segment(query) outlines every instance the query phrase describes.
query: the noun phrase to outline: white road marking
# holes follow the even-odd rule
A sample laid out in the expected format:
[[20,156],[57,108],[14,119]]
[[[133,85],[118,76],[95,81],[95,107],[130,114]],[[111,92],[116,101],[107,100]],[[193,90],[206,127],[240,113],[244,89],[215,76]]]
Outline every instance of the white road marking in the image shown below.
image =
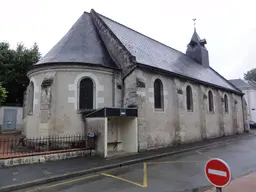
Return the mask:
[[52,174],[50,172],[46,170],[42,170],[42,172],[46,175]]
[[217,175],[220,176],[227,177],[227,173],[223,171],[216,170],[212,169],[208,169],[208,173],[211,174]]

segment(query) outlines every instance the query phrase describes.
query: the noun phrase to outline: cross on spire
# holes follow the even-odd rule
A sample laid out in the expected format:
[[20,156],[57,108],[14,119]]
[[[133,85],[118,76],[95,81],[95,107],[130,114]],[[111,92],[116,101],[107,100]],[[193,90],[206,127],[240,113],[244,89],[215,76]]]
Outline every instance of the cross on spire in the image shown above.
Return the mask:
[[196,32],[196,18],[191,19],[193,20],[194,24],[194,29]]

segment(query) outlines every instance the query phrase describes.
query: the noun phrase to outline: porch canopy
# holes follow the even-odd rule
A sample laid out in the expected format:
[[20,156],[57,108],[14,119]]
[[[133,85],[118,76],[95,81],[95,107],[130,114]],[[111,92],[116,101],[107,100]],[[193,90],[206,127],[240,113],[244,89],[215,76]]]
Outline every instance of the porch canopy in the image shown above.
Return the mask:
[[86,125],[86,130],[87,134],[94,133],[97,135],[96,143],[96,153],[106,158],[108,157],[130,153],[138,153],[137,119],[138,113],[136,108],[111,108],[105,107],[103,108],[88,112],[84,116],[85,121]]
[[138,113],[137,112],[137,108],[111,108],[105,107],[103,108],[97,109],[92,111],[88,113],[84,116],[85,118],[100,117],[119,117],[123,116],[130,117],[137,117]]

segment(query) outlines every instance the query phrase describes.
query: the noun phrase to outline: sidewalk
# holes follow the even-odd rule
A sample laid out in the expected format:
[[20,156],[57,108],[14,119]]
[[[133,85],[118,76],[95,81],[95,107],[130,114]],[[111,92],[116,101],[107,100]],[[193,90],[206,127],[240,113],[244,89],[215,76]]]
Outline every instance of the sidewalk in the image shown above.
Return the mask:
[[[237,179],[233,180],[229,185],[222,189],[222,192],[255,192],[256,190],[256,173],[252,173],[252,174],[247,175]],[[216,190],[217,189],[213,188],[210,190],[204,191],[207,192],[215,192]]]
[[240,135],[229,136],[215,139],[201,141],[199,142],[180,145],[180,146],[165,148],[143,152],[133,155],[120,157],[109,159],[104,159],[99,157],[93,156],[88,156],[58,161],[54,161],[48,162],[41,164],[23,165],[9,168],[0,168],[0,192],[22,189],[51,182],[83,175],[102,171],[107,169],[116,168],[123,165],[123,166],[150,160],[167,156],[179,153],[185,152],[220,143],[224,142],[228,140],[235,140],[241,138],[247,138],[248,136],[255,137],[256,135],[252,132],[248,133],[244,133]]

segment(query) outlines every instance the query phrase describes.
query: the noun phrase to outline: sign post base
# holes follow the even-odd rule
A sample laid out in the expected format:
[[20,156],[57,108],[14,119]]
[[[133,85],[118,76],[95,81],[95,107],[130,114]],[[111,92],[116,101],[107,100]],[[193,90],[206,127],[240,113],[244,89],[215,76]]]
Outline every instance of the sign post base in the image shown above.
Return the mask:
[[222,192],[222,188],[218,187],[216,187],[216,192]]

